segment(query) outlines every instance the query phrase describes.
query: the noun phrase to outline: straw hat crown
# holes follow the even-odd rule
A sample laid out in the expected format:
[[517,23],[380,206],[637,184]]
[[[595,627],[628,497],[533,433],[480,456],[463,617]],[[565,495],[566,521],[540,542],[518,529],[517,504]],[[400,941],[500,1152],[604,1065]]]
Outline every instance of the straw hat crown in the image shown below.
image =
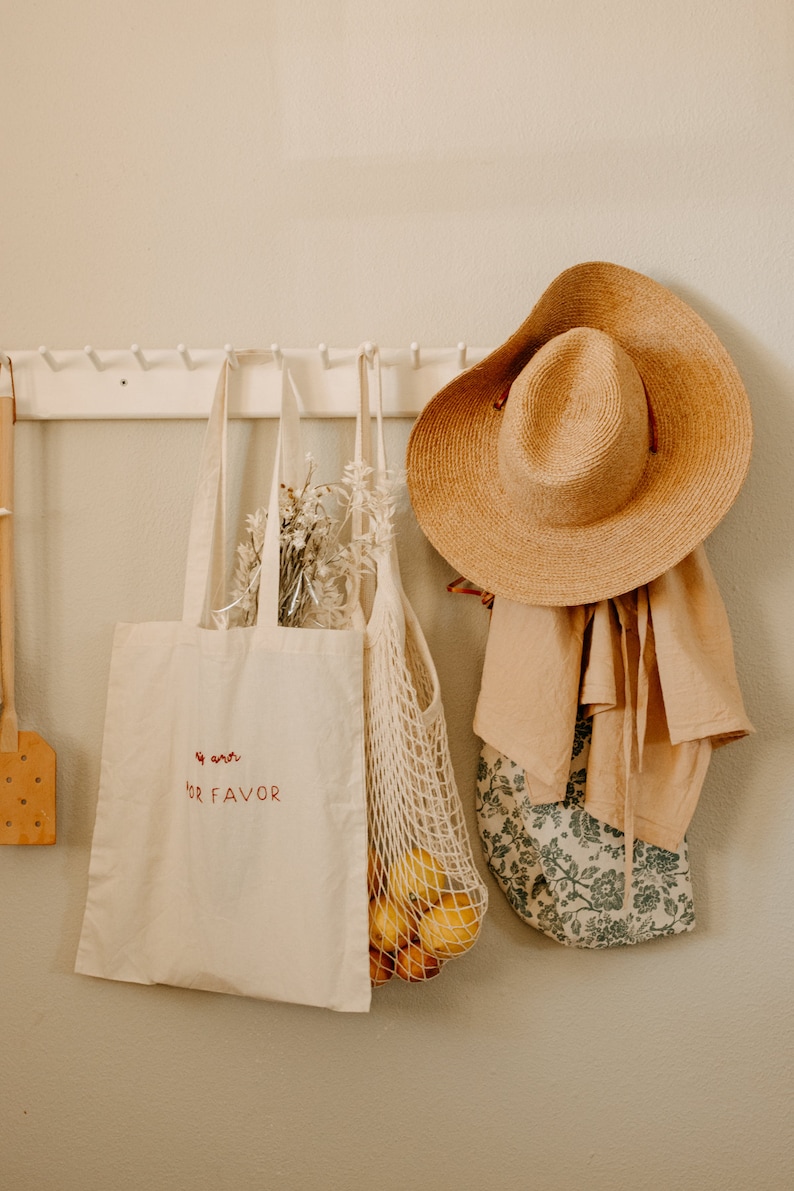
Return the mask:
[[509,498],[524,515],[549,526],[584,526],[616,512],[627,502],[638,485],[648,457],[649,439],[647,400],[641,378],[627,353],[605,333],[589,328],[577,328],[555,337],[541,348],[512,384],[498,436],[497,456],[500,480]]

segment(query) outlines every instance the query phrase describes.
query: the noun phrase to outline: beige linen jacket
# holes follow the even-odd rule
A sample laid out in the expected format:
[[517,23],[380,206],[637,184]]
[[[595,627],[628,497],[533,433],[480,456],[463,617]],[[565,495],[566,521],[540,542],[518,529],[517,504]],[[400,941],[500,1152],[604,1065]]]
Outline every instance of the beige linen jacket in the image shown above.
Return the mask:
[[587,774],[585,807],[590,814],[620,831],[670,851],[678,850],[695,810],[713,749],[752,732],[736,677],[731,636],[726,611],[702,545],[669,572],[635,591],[592,605],[569,607],[536,607],[495,598],[474,728],[481,738],[524,768],[530,802],[534,805],[565,798],[577,713],[592,717],[592,739]]

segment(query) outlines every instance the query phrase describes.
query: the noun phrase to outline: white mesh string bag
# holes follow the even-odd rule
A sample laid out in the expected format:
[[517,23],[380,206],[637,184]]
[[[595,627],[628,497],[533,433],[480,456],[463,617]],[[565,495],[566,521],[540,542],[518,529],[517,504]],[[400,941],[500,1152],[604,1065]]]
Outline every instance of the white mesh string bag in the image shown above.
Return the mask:
[[[372,985],[382,985],[394,975],[411,982],[433,978],[448,961],[464,955],[476,941],[487,905],[487,890],[475,866],[451,760],[437,672],[418,620],[403,590],[394,536],[377,557],[375,583],[366,624],[364,663],[366,768],[369,833],[370,965]],[[361,401],[356,449],[367,459],[370,422],[367,360],[362,348],[358,355]],[[376,350],[374,357],[378,454],[374,483],[385,476],[386,466],[383,438],[380,363]]]

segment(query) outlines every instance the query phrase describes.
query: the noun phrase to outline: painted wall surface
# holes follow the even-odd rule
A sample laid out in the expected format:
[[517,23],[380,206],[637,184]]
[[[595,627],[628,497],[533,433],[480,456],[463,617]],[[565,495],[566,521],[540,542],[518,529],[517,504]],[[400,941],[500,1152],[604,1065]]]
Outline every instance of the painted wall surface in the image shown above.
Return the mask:
[[[490,883],[492,904],[478,947],[427,987],[385,986],[365,1018],[174,989],[118,985],[72,975],[87,879],[111,634],[116,620],[169,619],[179,614],[189,506],[202,429],[198,422],[17,424],[18,674],[21,717],[58,748],[59,844],[0,851],[0,1182],[6,1191],[202,1191],[543,1188],[547,1191],[778,1191],[794,1185],[792,1114],[794,634],[792,630],[794,401],[792,254],[794,10],[787,0],[441,0],[390,4],[360,0],[161,0],[4,3],[0,76],[0,347],[260,344],[498,344],[516,328],[552,277],[575,262],[605,258],[647,273],[680,294],[716,329],[737,363],[753,402],[757,441],[748,484],[707,547],[731,617],[740,677],[756,735],[715,755],[690,835],[698,919],[694,934],[626,950],[572,953],[523,926]],[[439,666],[458,780],[473,828],[473,775],[479,744],[470,730],[487,624],[478,602],[445,594],[449,570],[425,541],[404,501],[399,525],[408,586]],[[351,424],[312,423],[309,445],[332,473],[349,451]],[[273,426],[233,425],[234,461],[266,457]],[[401,458],[410,425],[389,424],[389,449]]]

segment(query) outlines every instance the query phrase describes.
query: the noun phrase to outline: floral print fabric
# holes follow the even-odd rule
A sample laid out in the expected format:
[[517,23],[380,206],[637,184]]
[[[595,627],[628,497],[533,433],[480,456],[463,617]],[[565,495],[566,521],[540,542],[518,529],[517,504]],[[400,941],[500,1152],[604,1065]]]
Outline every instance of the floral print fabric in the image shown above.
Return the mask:
[[695,923],[687,845],[685,839],[679,852],[670,852],[639,840],[635,841],[631,891],[624,907],[625,879],[624,835],[589,815],[583,808],[590,737],[590,720],[579,719],[576,728],[565,800],[532,806],[527,795],[523,769],[488,744],[483,746],[479,763],[476,805],[478,828],[486,861],[514,911],[527,923],[563,944],[589,949],[625,945],[692,930]]

